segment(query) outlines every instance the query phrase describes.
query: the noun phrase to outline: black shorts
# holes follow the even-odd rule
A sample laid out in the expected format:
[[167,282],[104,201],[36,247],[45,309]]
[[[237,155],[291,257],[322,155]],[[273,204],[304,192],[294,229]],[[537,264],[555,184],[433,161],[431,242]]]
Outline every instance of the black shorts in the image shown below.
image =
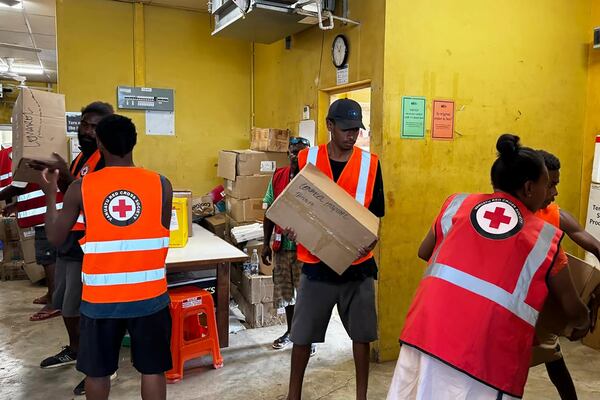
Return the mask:
[[127,330],[131,338],[131,352],[132,362],[137,371],[145,375],[161,374],[172,369],[172,363],[170,347],[171,331],[171,318],[168,306],[160,311],[144,317],[119,319],[115,318],[99,319],[89,318],[82,314],[80,325],[80,345],[77,360],[77,370],[91,377],[105,377],[111,375],[118,370],[119,353],[124,335]]
[[39,227],[35,227],[35,242],[34,242],[36,258],[36,263],[45,266],[55,264],[56,260],[57,254],[56,248],[48,241],[44,226]]

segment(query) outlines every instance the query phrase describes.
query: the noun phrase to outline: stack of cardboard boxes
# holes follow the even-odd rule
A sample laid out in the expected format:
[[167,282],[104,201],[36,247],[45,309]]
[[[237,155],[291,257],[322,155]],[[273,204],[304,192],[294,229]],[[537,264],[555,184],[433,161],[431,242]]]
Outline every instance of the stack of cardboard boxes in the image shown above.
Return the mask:
[[226,231],[229,232],[231,228],[262,221],[264,217],[265,209],[263,205],[263,199],[272,176],[276,169],[289,164],[287,153],[287,145],[289,138],[289,132],[284,130],[254,128],[252,135],[252,149],[262,149],[266,151],[250,150],[223,150],[219,153],[218,168],[218,176],[224,178],[224,183],[227,215],[226,220]]
[[[207,218],[203,221],[203,225],[209,230],[241,248],[247,248],[249,256],[255,249],[260,256],[262,250],[262,240],[237,243],[231,234],[231,229],[263,221],[265,210],[263,200],[274,171],[289,164],[287,153],[289,134],[287,130],[254,128],[252,132],[252,141],[251,150],[223,150],[219,153],[218,166],[218,176],[224,179],[226,213]],[[273,294],[272,267],[261,262],[260,269],[261,275],[253,276],[243,273],[241,266],[233,266],[231,272],[232,294],[246,318],[246,322],[253,328],[273,325],[284,322],[284,315],[278,314],[273,305]]]
[[1,271],[1,276],[3,280],[29,279],[34,283],[39,281],[45,277],[43,267],[36,264],[35,249],[35,232],[33,228],[19,228],[16,219],[12,218],[2,218],[0,226],[0,238],[3,242],[3,259]]
[[245,273],[241,273],[241,280],[238,285],[232,286],[232,294],[234,299],[238,305],[240,310],[244,315],[248,324],[252,328],[257,328],[281,324],[285,322],[285,310],[276,310],[273,301],[273,291],[274,289],[272,277],[263,275],[251,276]]

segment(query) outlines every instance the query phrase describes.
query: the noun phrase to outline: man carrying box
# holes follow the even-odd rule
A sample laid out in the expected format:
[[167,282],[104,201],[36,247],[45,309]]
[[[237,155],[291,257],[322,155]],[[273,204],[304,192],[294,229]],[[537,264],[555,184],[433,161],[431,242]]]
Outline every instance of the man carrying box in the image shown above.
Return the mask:
[[[337,306],[342,322],[353,343],[353,352],[355,361],[357,400],[367,400],[370,343],[377,339],[377,323],[374,282],[377,277],[378,269],[372,253],[375,243],[368,248],[362,248],[357,256],[357,260],[340,276],[299,243],[297,249],[298,259],[304,263],[292,325],[291,338],[293,343],[292,360],[288,400],[301,400],[302,384],[311,349],[311,343],[323,343],[333,307]],[[378,217],[383,217],[385,212],[383,184],[380,165],[377,157],[354,146],[361,128],[364,129],[361,106],[356,102],[348,99],[340,99],[331,104],[327,118],[327,127],[331,134],[331,140],[328,144],[303,150],[299,155],[300,170],[309,163],[313,164],[360,203]],[[292,227],[286,227],[284,232],[292,241],[297,237]]]
[[[560,180],[560,160],[554,155],[543,150],[538,150],[544,161],[549,174],[550,184],[547,192],[548,196],[544,207],[535,214],[551,224],[560,228],[580,247],[593,254],[600,260],[600,242],[582,228],[572,215],[562,209],[554,202],[558,193],[557,186]],[[537,326],[536,333],[538,345],[534,347],[534,359],[536,354],[543,358],[548,360],[545,364],[549,377],[559,393],[562,400],[577,400],[577,395],[573,382],[564,360],[560,347],[558,335]],[[592,312],[592,327],[596,321],[595,315],[598,309],[597,305],[589,305]],[[600,298],[600,287],[595,289],[594,298]]]
[[[290,333],[296,299],[295,293],[298,288],[302,266],[302,263],[298,261],[296,251],[296,244],[285,236],[281,227],[277,226],[265,216],[263,224],[264,234],[264,240],[262,254],[262,261],[267,265],[271,265],[271,260],[275,252],[275,264],[273,272],[274,292],[274,304],[276,308],[285,308],[287,324],[287,331],[280,337],[274,341],[272,347],[277,350],[282,349],[291,344]],[[307,139],[300,137],[291,137],[289,141],[288,154],[290,162],[288,167],[280,168],[275,171],[262,202],[270,207],[276,199],[299,171],[298,162],[298,153],[311,145]],[[275,230],[275,238],[271,249],[271,239]],[[314,345],[310,350],[313,356],[316,348]]]
[[98,144],[108,168],[89,174],[71,184],[65,195],[63,210],[57,211],[55,205],[59,171],[45,169],[43,187],[47,203],[46,227],[49,240],[55,244],[63,243],[80,215],[85,212],[85,235],[80,242],[84,255],[81,275],[83,282],[81,309],[81,344],[77,357],[77,369],[86,375],[85,386],[88,399],[108,399],[110,388],[110,377],[118,368],[120,346],[126,330],[130,333],[132,344],[132,358],[134,366],[142,375],[141,395],[145,400],[166,398],[166,381],[164,373],[172,368],[170,348],[171,324],[165,265],[168,248],[172,205],[172,187],[168,180],[156,173],[133,166],[132,152],[137,140],[135,126],[127,117],[111,115],[101,120],[96,129]]
[[[79,344],[80,309],[82,289],[81,270],[84,256],[78,241],[84,236],[85,228],[83,216],[80,216],[62,244],[57,249],[58,256],[56,262],[55,289],[52,301],[54,309],[62,310],[63,320],[69,339],[69,345],[62,348],[60,352],[43,360],[39,366],[44,369],[52,368],[74,364],[77,359]],[[78,139],[81,152],[69,167],[64,159],[55,154],[56,162],[52,163],[35,161],[30,164],[35,169],[42,170],[46,168],[59,171],[59,177],[58,186],[61,193],[65,193],[72,182],[83,177],[87,174],[104,168],[105,162],[97,146],[96,137],[96,127],[101,119],[114,113],[113,107],[107,103],[97,101],[88,105],[82,109],[81,122],[78,129]],[[81,395],[85,394],[84,379],[74,389],[74,395]]]

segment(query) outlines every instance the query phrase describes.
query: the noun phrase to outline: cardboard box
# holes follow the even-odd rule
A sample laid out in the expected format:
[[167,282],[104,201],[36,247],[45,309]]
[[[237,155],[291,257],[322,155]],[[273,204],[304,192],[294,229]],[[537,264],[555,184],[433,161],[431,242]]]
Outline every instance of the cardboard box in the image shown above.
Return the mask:
[[225,192],[227,196],[239,199],[264,198],[268,187],[272,177],[271,175],[254,175],[252,176],[239,176],[232,180],[225,179],[224,185],[225,187]]
[[170,232],[170,239],[169,248],[180,248],[186,246],[188,239],[188,209],[187,198],[173,198],[172,213]]
[[20,241],[22,251],[23,259],[25,263],[36,263],[35,240],[33,239],[26,239],[28,240],[24,240]]
[[379,219],[366,208],[361,205],[343,189],[330,179],[313,165],[309,163],[290,183],[267,211],[267,217],[278,225],[292,227],[297,235],[297,242],[301,243],[309,250],[340,275],[358,258],[359,248],[371,246],[378,238]]
[[237,176],[244,176],[266,174],[271,174],[278,168],[289,165],[289,160],[286,153],[264,152],[249,150],[221,150],[219,154],[217,176],[234,181]]
[[274,288],[273,279],[271,276],[264,276],[258,275],[252,276],[248,274],[244,273],[241,278],[241,284],[240,288],[243,295],[247,301],[251,304],[266,303],[273,302],[273,292]]
[[4,242],[3,251],[3,262],[7,263],[12,262],[19,261],[23,261],[23,254],[21,245],[21,241],[13,241],[11,242]]
[[192,213],[192,192],[188,190],[173,190],[173,198],[187,198],[187,207],[188,233],[188,237],[193,237],[193,231],[192,226],[193,222]]
[[262,221],[264,217],[265,211],[263,208],[263,199],[251,199],[241,200],[231,197],[226,198],[227,212],[233,219],[239,222]]
[[12,118],[13,137],[12,142],[13,149],[12,156],[13,179],[16,181],[35,182],[39,180],[41,176],[40,172],[32,169],[26,165],[32,160],[50,161],[54,160],[53,153],[57,153],[65,159],[68,159],[68,146],[66,132],[65,107],[65,95],[27,88],[22,88],[13,109]]
[[6,217],[1,219],[2,226],[0,230],[2,231],[2,240],[7,242],[10,241],[17,241],[21,239],[21,232],[15,217]]
[[[580,259],[569,254],[567,254],[569,261],[569,267],[574,285],[582,300],[587,305],[591,295],[594,290],[600,283],[600,270]],[[556,334],[560,336],[570,336],[572,329],[569,325],[562,307],[552,296],[549,296],[538,320],[537,327]]]
[[236,286],[232,286],[231,289],[232,295],[239,307],[240,311],[244,314],[247,324],[252,328],[256,328],[284,324],[286,320],[285,309],[276,310],[272,302],[268,303],[264,303],[252,304],[247,301]]
[[219,237],[223,239],[225,237],[227,226],[227,218],[224,213],[220,213],[210,217],[205,218],[201,221],[201,225],[214,234]]
[[32,283],[36,283],[40,281],[45,278],[45,272],[43,266],[39,265],[34,262],[32,263],[27,263],[23,265],[23,268],[27,276]]
[[251,255],[253,250],[256,249],[259,256],[260,263],[259,268],[259,272],[263,275],[272,276],[273,271],[274,267],[274,259],[271,260],[271,265],[267,265],[263,263],[261,255],[263,247],[263,240],[253,240],[246,243],[244,247],[248,249],[248,254]]
[[287,153],[289,145],[289,138],[290,134],[289,130],[276,129],[270,128],[258,128],[254,127],[252,130],[251,144],[250,149],[259,151],[280,152]]
[[6,262],[0,263],[0,278],[5,281],[10,280],[24,280],[28,279],[26,274],[23,268],[23,261],[16,261],[14,262]]
[[207,195],[199,198],[194,198],[192,201],[192,217],[194,221],[199,220],[215,215],[215,206],[212,199],[211,195]]

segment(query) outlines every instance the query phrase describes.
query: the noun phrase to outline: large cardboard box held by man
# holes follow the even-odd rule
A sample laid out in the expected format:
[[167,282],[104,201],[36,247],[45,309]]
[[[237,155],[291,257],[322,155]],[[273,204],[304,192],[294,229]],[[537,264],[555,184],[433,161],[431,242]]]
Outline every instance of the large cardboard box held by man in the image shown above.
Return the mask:
[[54,152],[67,159],[67,145],[64,95],[26,88],[22,88],[14,107],[12,115],[13,133],[12,144],[13,148],[12,153],[13,178],[15,181],[36,182],[40,179],[40,172],[29,168],[28,163],[33,160],[52,161]]
[[266,216],[280,226],[293,228],[297,235],[297,241],[303,245],[312,253],[341,275],[358,257],[360,247],[369,247],[378,239],[379,219],[366,208],[361,205],[343,189],[325,175],[312,164],[308,164],[291,182],[268,210]]

